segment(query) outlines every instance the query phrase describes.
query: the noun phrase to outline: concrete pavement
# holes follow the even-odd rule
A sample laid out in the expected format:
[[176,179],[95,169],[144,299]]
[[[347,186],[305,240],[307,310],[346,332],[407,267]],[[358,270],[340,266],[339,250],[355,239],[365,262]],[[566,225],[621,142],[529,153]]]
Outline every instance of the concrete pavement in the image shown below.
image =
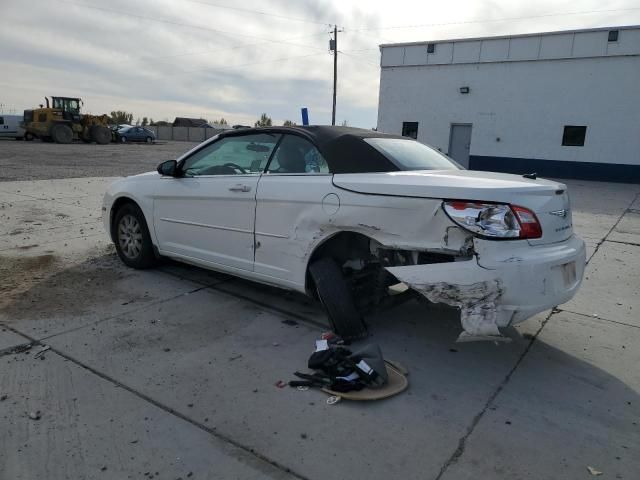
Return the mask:
[[[122,267],[99,222],[100,199],[109,177],[0,183],[0,399],[0,412],[5,432],[0,438],[0,478],[164,478],[434,478],[589,478],[588,465],[604,473],[603,478],[635,478],[640,470],[640,348],[638,274],[640,261],[639,186],[569,181],[576,231],[588,241],[590,260],[581,292],[557,312],[542,314],[507,332],[514,339],[510,344],[454,343],[460,331],[458,313],[448,308],[410,303],[369,319],[372,335],[387,357],[403,363],[410,371],[410,389],[402,395],[382,402],[326,404],[323,392],[276,388],[274,384],[305,366],[315,340],[327,325],[322,311],[304,297],[176,263],[143,273]],[[41,345],[22,353],[12,353],[12,348],[36,340],[52,349],[35,359]],[[39,410],[39,420],[28,418]]]

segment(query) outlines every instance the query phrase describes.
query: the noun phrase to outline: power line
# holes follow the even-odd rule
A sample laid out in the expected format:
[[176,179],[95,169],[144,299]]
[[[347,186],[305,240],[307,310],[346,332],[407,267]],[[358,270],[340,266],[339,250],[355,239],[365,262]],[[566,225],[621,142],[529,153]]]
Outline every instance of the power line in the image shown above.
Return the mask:
[[410,25],[405,25],[382,27],[367,27],[348,30],[351,32],[373,31],[397,29],[416,28],[442,26],[474,24],[488,23],[508,21],[545,18],[551,17],[600,13],[607,13],[640,10],[640,7],[635,7],[633,8],[598,10],[581,11],[547,14],[529,16],[513,17],[508,17],[496,19],[473,20],[467,21],[448,22]]
[[379,35],[372,35],[364,32],[360,30],[347,30],[347,33],[354,33],[357,35],[364,36],[372,39],[376,41],[377,44],[380,40],[381,40],[387,43],[393,43],[393,41],[389,39],[383,37]]
[[219,71],[223,71],[232,70],[237,68],[241,68],[263,64],[304,58],[322,55],[326,52],[320,52],[318,53],[308,54],[304,55],[280,58],[268,60],[235,65],[229,65],[225,67],[218,68],[214,67],[209,67],[206,69],[201,69],[185,71],[176,72],[168,74],[163,74],[163,76],[182,75],[180,74],[196,73],[214,70],[215,72]]
[[379,51],[379,47],[374,47],[376,48],[357,49],[353,50],[349,50],[350,53],[357,52],[377,51]]
[[238,36],[259,39],[265,42],[273,43],[277,43],[319,50],[324,50],[314,46],[294,43],[282,40],[278,40],[234,32],[229,32],[200,25],[174,21],[166,19],[162,19],[105,8],[96,6],[78,3],[67,0],[55,0],[59,2],[96,10],[104,11],[117,14],[122,16],[126,16],[150,21],[186,27],[218,33],[220,35],[229,37]]
[[[145,56],[132,58],[118,62],[112,63],[112,65],[118,65],[135,61],[155,60],[173,58],[178,58],[188,56],[192,56],[201,55],[245,48],[263,45],[264,42],[254,42],[256,43],[251,43],[213,49],[204,50],[196,52],[192,52],[160,56]],[[303,36],[292,37],[283,40],[283,41],[296,40],[296,39],[313,37],[326,35],[325,31],[322,32]],[[160,63],[166,63],[165,61]]]
[[351,54],[352,53],[346,52],[341,50],[340,53],[349,57],[352,59],[362,62],[374,67],[378,68],[381,66],[378,64],[374,63],[359,56]]
[[330,22],[321,22],[297,17],[293,17],[277,14],[254,10],[211,3],[200,0],[184,0],[191,3],[195,3],[205,5],[211,7],[226,9],[240,12],[272,17],[307,23],[310,23],[320,25],[330,25]]

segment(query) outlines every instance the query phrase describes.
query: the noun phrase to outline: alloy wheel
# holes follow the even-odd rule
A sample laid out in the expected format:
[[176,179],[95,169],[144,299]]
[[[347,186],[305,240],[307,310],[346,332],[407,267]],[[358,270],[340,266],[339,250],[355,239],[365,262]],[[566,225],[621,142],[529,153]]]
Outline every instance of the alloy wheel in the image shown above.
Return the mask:
[[136,259],[140,254],[142,250],[142,243],[143,239],[141,226],[137,218],[132,215],[128,214],[122,217],[118,225],[118,241],[122,252],[128,259]]

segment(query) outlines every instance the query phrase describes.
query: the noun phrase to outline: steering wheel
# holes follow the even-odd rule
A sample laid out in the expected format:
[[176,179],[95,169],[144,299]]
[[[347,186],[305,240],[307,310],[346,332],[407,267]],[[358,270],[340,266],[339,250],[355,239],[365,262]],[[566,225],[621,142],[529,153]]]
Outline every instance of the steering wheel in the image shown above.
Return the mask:
[[247,172],[244,168],[234,163],[230,162],[229,163],[225,163],[224,166],[233,168],[234,169],[239,171],[243,174],[246,174]]

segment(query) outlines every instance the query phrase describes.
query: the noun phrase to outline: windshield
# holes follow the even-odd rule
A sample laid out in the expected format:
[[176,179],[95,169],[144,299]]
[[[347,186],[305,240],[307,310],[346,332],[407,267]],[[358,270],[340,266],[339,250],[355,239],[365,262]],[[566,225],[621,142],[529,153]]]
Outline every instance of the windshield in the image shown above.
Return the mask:
[[365,138],[364,141],[376,149],[403,170],[455,170],[464,169],[460,165],[436,150],[423,144],[411,139],[387,138]]
[[70,112],[75,113],[79,113],[80,108],[78,99],[73,99],[61,97],[52,97],[53,101],[53,108],[59,109]]

